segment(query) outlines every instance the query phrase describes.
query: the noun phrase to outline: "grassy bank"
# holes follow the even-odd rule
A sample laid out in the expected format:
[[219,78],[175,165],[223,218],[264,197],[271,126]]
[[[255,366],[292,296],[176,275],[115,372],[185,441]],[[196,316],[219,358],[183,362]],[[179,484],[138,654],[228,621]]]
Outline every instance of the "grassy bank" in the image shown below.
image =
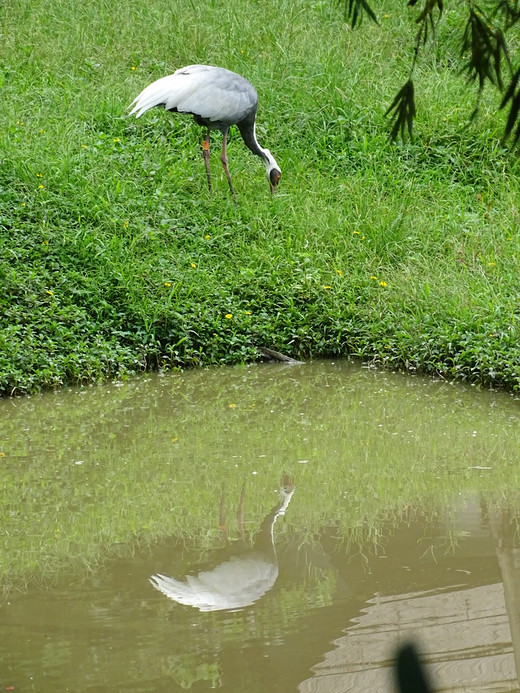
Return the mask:
[[[352,33],[329,2],[203,2],[96,0],[92,3],[13,0],[2,5],[2,46],[0,54],[0,392],[10,394],[122,375],[139,370],[246,361],[257,357],[256,346],[267,346],[303,359],[353,354],[388,365],[516,389],[520,382],[520,341],[518,333],[518,162],[498,144],[503,124],[491,95],[486,95],[478,122],[466,129],[474,98],[458,75],[454,35],[459,19],[448,11],[438,40],[418,66],[420,114],[415,144],[400,147],[388,144],[383,113],[407,75],[414,27],[397,0],[376,5],[382,26],[366,25]],[[125,108],[146,84],[180,66],[199,62],[222,65],[248,76],[260,94],[257,136],[273,152],[284,173],[278,195],[270,197],[262,165],[234,134],[228,152],[239,205],[233,205],[218,158],[219,136],[213,136],[214,193],[208,194],[200,149],[200,130],[189,117],[173,116],[157,109],[136,120],[125,117]]]

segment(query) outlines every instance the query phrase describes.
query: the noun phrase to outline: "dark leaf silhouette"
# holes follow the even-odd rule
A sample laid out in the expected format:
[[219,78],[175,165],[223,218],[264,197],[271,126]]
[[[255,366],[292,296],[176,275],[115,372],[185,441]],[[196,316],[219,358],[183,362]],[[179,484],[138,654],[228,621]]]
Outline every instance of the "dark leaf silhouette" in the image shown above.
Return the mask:
[[378,24],[377,18],[374,12],[366,0],[337,0],[337,4],[343,6],[346,19],[349,21],[353,28],[361,21],[363,14],[365,14],[373,21]]
[[[416,48],[415,52],[417,55],[418,48],[421,44],[424,45],[428,38],[428,31],[430,30],[434,35],[436,23],[441,17],[443,10],[443,0],[426,0],[423,8],[416,20],[416,21],[420,26],[416,38]],[[436,18],[434,13],[435,9],[438,9],[439,13]]]
[[495,17],[501,17],[504,24],[504,30],[507,31],[519,21],[520,17],[520,6],[518,0],[498,0],[495,10]]
[[416,113],[414,94],[414,86],[413,82],[410,78],[403,86],[395,97],[392,103],[384,115],[390,115],[393,120],[391,131],[391,139],[395,141],[400,133],[402,139],[404,139],[407,131],[411,140],[412,137],[413,123]]
[[488,18],[479,10],[475,8],[470,8],[468,20],[464,31],[461,48],[461,57],[468,56],[466,62],[463,67],[463,71],[467,72],[469,80],[474,82],[478,80],[479,93],[483,90],[486,80],[502,89],[501,66],[502,53],[507,51],[502,31],[493,29]]
[[520,77],[520,68],[518,68],[514,74],[504,96],[499,109],[503,109],[510,104],[503,140],[507,140],[514,132],[513,140],[513,144],[517,144],[520,138],[520,124],[519,120],[520,106],[520,89],[519,85]]

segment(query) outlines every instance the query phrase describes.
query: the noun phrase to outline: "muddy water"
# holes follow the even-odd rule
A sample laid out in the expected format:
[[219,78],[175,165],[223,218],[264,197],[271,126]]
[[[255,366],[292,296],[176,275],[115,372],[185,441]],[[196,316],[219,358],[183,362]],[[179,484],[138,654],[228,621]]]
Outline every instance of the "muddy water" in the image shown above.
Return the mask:
[[275,365],[187,372],[0,403],[0,631],[0,691],[176,691],[187,690],[339,692],[392,690],[391,658],[398,643],[410,638],[418,643],[436,686],[471,691],[517,690],[520,661],[520,593],[518,541],[520,404],[513,396],[330,362],[287,367]]

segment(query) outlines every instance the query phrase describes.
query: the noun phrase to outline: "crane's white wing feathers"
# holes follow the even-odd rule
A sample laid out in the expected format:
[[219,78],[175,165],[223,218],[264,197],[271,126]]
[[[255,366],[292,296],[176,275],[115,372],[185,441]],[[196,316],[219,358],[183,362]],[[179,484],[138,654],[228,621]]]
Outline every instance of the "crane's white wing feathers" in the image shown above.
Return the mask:
[[253,86],[244,78],[237,74],[223,68],[200,65],[194,65],[179,69],[173,74],[162,78],[152,83],[139,94],[132,104],[130,115],[134,114],[138,117],[148,110],[156,106],[163,106],[168,110],[176,109],[178,112],[195,114],[208,121],[232,124],[238,122],[256,109],[257,95]]
[[197,607],[201,611],[208,611],[243,608],[253,603],[272,587],[278,575],[278,567],[276,563],[265,559],[257,554],[243,557],[234,557],[210,571],[204,571],[195,576],[187,576],[185,580],[181,581],[159,574],[152,576],[150,582],[158,590],[171,599],[181,604]]

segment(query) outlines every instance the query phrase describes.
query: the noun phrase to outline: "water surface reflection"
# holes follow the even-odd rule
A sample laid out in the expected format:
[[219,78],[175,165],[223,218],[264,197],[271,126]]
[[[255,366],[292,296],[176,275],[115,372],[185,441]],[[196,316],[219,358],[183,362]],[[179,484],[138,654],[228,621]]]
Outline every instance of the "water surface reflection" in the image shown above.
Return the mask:
[[224,490],[221,505],[220,527],[226,540],[226,546],[219,553],[219,561],[209,569],[202,570],[195,575],[187,575],[184,581],[158,574],[151,577],[150,582],[158,590],[174,601],[186,605],[196,607],[201,611],[235,610],[251,605],[272,588],[278,576],[278,564],[273,535],[274,525],[278,517],[284,515],[294,492],[294,484],[291,477],[284,476],[279,499],[263,520],[257,533],[252,546],[248,545],[244,535],[243,520],[243,505],[245,498],[246,484],[243,485],[237,516],[241,538],[232,544],[228,541]]
[[[410,573],[410,578],[392,589],[376,590],[341,636],[334,640],[333,646],[313,669],[313,675],[301,683],[298,689],[303,693],[324,693],[367,690],[392,691],[393,667],[392,657],[396,644],[409,640],[418,643],[436,690],[493,691],[518,691],[520,642],[518,638],[520,582],[517,527],[510,510],[488,509],[483,498],[474,497],[462,506],[457,523],[461,538],[451,555],[436,560],[434,574],[423,582],[416,582],[417,568],[423,557],[417,555],[411,566],[404,565],[400,567]],[[407,554],[403,546],[392,547],[395,541],[400,543],[414,540],[417,547],[425,536],[411,537],[409,528],[399,530],[389,544],[386,559],[401,559]]]
[[[517,690],[520,615],[518,593],[519,405],[512,396],[364,369],[349,363],[317,363],[294,367],[268,365],[157,376],[121,384],[0,402],[1,439],[0,446],[0,572],[5,598],[0,607],[0,686],[23,691],[202,691],[217,687],[230,691],[328,691],[389,690],[388,663],[398,641],[411,635],[419,640],[438,687],[474,690]],[[240,592],[238,582],[218,596],[167,598],[150,584],[150,575],[168,575],[162,586],[197,585],[229,560],[236,546],[245,559],[262,555],[263,573],[254,591],[232,603]],[[285,473],[285,487],[280,498],[279,481]]]

